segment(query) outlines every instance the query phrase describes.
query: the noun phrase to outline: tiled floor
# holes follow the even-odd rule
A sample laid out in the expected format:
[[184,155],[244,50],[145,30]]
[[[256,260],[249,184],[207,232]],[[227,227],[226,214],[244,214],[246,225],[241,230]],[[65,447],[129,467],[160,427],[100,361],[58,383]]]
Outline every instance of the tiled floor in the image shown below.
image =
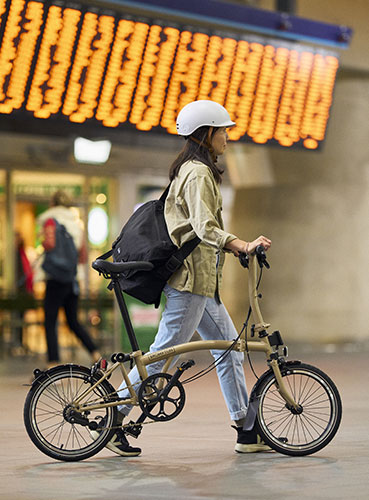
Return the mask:
[[[30,441],[23,426],[23,405],[28,388],[21,384],[28,383],[34,362],[20,358],[3,360],[0,369],[1,411],[0,427],[1,479],[0,498],[6,500],[23,500],[166,499],[280,499],[340,499],[365,500],[369,498],[369,413],[368,390],[369,383],[368,352],[356,349],[346,350],[340,348],[334,352],[310,351],[300,355],[290,348],[290,358],[300,358],[325,370],[336,383],[341,393],[344,411],[341,427],[333,442],[315,455],[298,458],[281,455],[274,452],[246,455],[237,454],[233,451],[235,438],[214,372],[194,383],[186,385],[187,402],[182,413],[170,422],[147,425],[138,443],[144,451],[140,457],[123,459],[106,450],[83,462],[74,463],[58,462],[42,454]],[[259,357],[255,362],[257,373],[262,374],[263,366]],[[250,390],[253,383],[253,377],[245,366]],[[198,365],[205,362],[201,357]]]

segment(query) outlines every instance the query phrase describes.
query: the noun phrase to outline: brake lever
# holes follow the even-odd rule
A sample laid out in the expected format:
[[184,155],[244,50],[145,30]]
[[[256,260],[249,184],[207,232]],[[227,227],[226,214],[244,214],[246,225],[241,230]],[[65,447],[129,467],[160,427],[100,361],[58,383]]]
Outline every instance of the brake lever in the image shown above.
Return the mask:
[[257,259],[260,267],[261,269],[264,265],[267,269],[270,269],[270,266],[266,258],[266,256],[264,248],[262,245],[258,245],[255,250],[255,255],[256,253]]
[[249,258],[248,254],[247,254],[243,252],[239,252],[239,259],[241,266],[245,268],[249,268]]

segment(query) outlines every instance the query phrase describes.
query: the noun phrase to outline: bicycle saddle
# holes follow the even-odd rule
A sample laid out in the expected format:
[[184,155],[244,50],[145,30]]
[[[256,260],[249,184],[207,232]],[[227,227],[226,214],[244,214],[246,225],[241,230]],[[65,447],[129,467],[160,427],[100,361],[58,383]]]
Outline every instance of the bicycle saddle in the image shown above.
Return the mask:
[[112,262],[100,259],[96,259],[92,264],[92,268],[99,272],[104,273],[115,273],[119,274],[128,270],[144,270],[148,271],[153,269],[153,264],[149,262],[143,261],[119,262]]

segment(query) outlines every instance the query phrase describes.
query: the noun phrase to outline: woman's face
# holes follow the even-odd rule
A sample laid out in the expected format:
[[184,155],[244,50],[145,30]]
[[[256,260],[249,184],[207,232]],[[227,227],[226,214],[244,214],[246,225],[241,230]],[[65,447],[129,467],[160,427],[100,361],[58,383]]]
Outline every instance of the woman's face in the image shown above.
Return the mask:
[[[226,127],[218,127],[212,137],[210,137],[210,142],[213,148],[216,155],[218,156],[223,154],[227,146],[227,143],[229,138]],[[211,135],[211,131],[209,131],[210,133]]]

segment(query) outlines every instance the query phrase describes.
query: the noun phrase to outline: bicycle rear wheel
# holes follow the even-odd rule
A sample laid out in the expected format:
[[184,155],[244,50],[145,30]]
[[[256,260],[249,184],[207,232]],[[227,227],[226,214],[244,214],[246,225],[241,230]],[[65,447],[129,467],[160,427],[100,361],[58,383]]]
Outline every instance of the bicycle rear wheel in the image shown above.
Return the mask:
[[[73,414],[73,402],[79,397],[90,387],[98,381],[98,376],[91,377],[90,370],[82,366],[72,365],[63,365],[52,369],[46,372],[35,381],[26,398],[24,409],[24,423],[29,436],[38,449],[47,455],[58,460],[71,461],[83,460],[96,454],[108,443],[114,434],[117,417],[117,407],[110,407],[92,410],[79,414],[78,412]],[[100,403],[112,401],[116,398],[115,391],[109,382],[104,380],[90,393],[83,398],[80,404],[95,403]],[[90,429],[97,426],[104,417],[104,426],[92,435]]]
[[325,447],[334,437],[339,427],[342,415],[342,406],[339,393],[334,383],[324,372],[313,366],[297,362],[287,364],[281,367],[281,373],[286,387],[300,407],[299,412],[288,408],[285,401],[279,393],[274,373],[270,372],[261,383],[256,393],[259,403],[256,424],[260,435],[264,441],[276,451],[285,454],[295,456],[301,456],[315,453]]

